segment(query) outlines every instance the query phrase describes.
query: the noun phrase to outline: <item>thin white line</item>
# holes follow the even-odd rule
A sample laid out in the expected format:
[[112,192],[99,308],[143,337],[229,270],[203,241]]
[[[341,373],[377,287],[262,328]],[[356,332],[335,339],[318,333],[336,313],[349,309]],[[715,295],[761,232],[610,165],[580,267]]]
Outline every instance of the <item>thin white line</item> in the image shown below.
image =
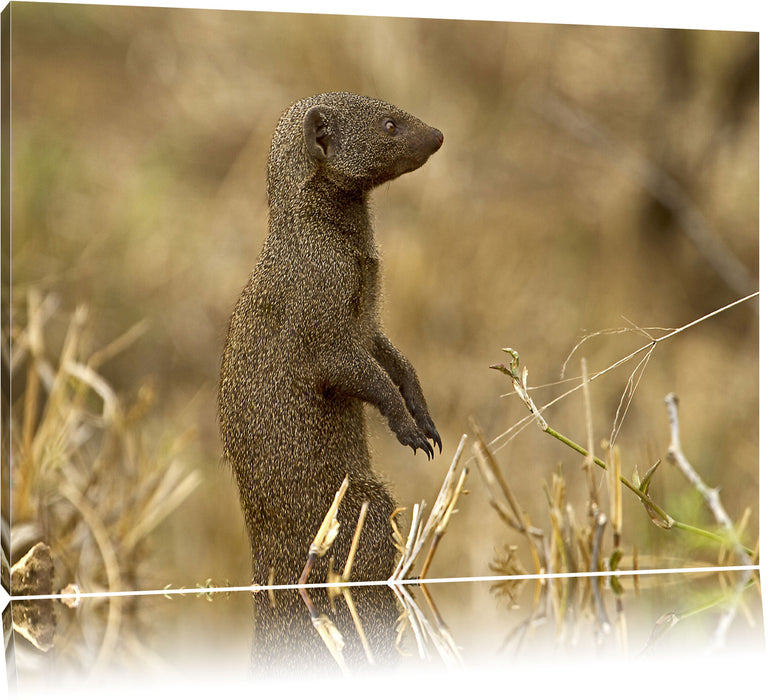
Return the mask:
[[471,577],[460,577],[378,581],[361,581],[332,583],[288,584],[206,587],[178,589],[135,590],[112,592],[87,592],[46,594],[10,597],[11,601],[58,599],[69,599],[111,597],[127,597],[149,595],[163,595],[169,597],[186,594],[209,595],[216,593],[241,592],[256,592],[299,589],[360,587],[385,585],[394,586],[415,585],[419,584],[496,582],[532,580],[607,577],[645,576],[652,575],[731,572],[748,570],[760,571],[760,564],[746,566],[715,566],[662,569],[650,569],[585,572],[566,572],[552,573]]

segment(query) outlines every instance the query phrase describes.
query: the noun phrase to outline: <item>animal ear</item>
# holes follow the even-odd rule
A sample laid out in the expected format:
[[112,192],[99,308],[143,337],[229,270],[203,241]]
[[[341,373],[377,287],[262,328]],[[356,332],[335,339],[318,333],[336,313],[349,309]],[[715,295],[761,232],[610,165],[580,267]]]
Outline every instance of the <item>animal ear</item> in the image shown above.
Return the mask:
[[331,158],[337,150],[337,136],[335,126],[335,111],[325,106],[313,106],[306,112],[303,122],[303,131],[308,152],[317,160],[325,160]]

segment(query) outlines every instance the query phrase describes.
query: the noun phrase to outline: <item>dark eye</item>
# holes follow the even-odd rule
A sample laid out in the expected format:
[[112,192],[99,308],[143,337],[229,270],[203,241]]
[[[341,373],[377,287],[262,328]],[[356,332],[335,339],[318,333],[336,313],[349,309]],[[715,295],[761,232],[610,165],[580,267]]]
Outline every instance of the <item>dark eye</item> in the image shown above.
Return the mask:
[[390,133],[394,133],[396,130],[396,124],[392,119],[388,118],[383,123],[383,128]]

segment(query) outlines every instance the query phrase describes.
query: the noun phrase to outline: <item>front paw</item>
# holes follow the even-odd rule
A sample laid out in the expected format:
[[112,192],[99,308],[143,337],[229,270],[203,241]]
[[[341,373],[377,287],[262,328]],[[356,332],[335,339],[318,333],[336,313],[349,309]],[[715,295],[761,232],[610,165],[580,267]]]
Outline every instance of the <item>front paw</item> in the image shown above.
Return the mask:
[[418,427],[427,439],[433,442],[441,454],[442,448],[441,438],[427,410],[424,406],[421,410],[416,408],[410,411]]
[[406,400],[407,407],[417,426],[425,436],[437,446],[440,454],[442,450],[442,445],[440,436],[430,416],[424,401],[410,400]]
[[[433,446],[426,437],[425,432],[413,421],[409,420],[398,428],[393,428],[394,433],[401,444],[406,445],[412,448],[414,453],[419,449],[423,450],[426,454],[429,460],[434,456]],[[437,434],[435,441],[440,440]]]
[[414,416],[416,424],[425,437],[436,445],[441,454],[442,449],[442,445],[440,436],[433,422],[427,413],[420,416]]

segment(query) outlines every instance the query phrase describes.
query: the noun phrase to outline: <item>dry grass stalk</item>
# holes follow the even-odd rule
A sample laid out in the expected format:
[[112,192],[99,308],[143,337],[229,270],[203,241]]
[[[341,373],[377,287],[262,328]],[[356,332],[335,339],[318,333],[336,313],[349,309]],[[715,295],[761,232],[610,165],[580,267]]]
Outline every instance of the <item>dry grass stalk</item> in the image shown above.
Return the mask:
[[[468,469],[464,464],[454,488],[450,490],[451,481],[445,481],[435,504],[426,529],[430,532],[433,526],[434,536],[419,577],[421,579],[425,578],[439,542],[446,532],[448,524],[453,513],[458,499],[462,492],[465,481],[468,474]],[[452,476],[457,465],[467,436],[463,435],[459,447],[447,477]]]
[[[345,675],[350,675],[342,652],[345,644],[342,634],[331,619],[317,610],[305,587],[309,573],[316,559],[327,552],[338,535],[340,526],[337,516],[339,506],[349,485],[349,479],[346,475],[336,494],[310,546],[307,561],[300,576],[298,592],[309,612],[312,623],[332,657]],[[369,663],[374,663],[374,658],[362,627],[360,619],[349,591],[346,586],[337,585],[327,589],[331,605],[337,596],[342,594],[352,618]],[[339,575],[331,570],[331,561],[327,580],[331,583],[347,583],[354,559],[368,506],[366,502],[362,505],[343,572]]]
[[[399,560],[393,573],[388,581],[398,580],[401,572],[407,564],[411,564],[411,554],[418,549],[416,547],[418,534],[421,530],[421,519],[426,506],[425,500],[419,504],[414,504],[412,514],[409,531],[406,541],[404,541],[396,524],[392,519],[396,544],[401,553]],[[395,510],[395,514],[405,509],[404,508]]]
[[[349,611],[369,664],[374,664],[374,657],[370,645],[366,636],[349,589],[347,586],[341,588],[338,586],[327,589],[332,601],[338,595],[342,595]],[[368,509],[368,502],[364,501],[362,505],[346,563],[341,576],[333,572],[329,572],[329,582],[349,582],[350,574]]]
[[534,539],[542,540],[543,532],[533,527],[512,493],[495,458],[487,446],[477,425],[472,420],[472,426],[475,436],[473,451],[475,460],[489,493],[490,504],[508,525],[527,537],[528,543],[534,563],[535,573],[544,573],[545,569]]
[[591,505],[591,513],[598,503],[598,498],[597,491],[593,474],[593,467],[595,462],[594,449],[594,442],[589,384],[586,359],[583,357],[581,361],[582,375],[583,395],[585,411],[585,422],[587,438],[587,454],[584,460],[584,468],[586,472],[588,484],[589,497]]
[[439,542],[445,533],[451,516],[454,511],[468,473],[468,467],[460,460],[468,437],[465,433],[461,438],[449,468],[427,520],[423,523],[422,516],[426,503],[415,504],[409,534],[398,563],[389,581],[401,581],[407,577],[429,537],[433,534],[433,539],[419,578],[425,577]]
[[360,538],[369,504],[368,501],[364,501],[362,504],[357,523],[344,569],[343,568],[342,579],[344,581],[349,581],[353,563]]
[[349,480],[346,475],[344,479],[335,495],[332,503],[319,528],[310,546],[307,561],[299,579],[299,584],[303,586],[306,582],[310,571],[316,558],[326,553],[333,543],[339,531],[340,523],[336,518],[339,506],[349,485]]
[[616,447],[609,446],[608,453],[608,459],[607,480],[609,500],[609,511],[613,529],[613,545],[615,550],[619,550],[622,528],[622,520],[623,516],[622,507],[622,489],[620,480],[622,474],[620,450]]

